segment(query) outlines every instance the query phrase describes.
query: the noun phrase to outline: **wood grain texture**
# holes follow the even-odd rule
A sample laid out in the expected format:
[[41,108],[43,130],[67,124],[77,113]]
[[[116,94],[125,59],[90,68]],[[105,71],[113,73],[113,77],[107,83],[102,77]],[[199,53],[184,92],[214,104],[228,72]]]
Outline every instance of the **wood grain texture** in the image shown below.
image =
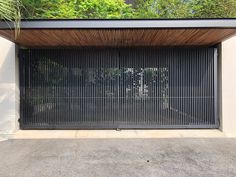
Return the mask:
[[14,35],[14,31],[6,30],[0,30],[0,35],[22,46],[29,47],[86,47],[90,46],[103,47],[115,47],[148,46],[156,47],[167,46],[209,46],[214,45],[231,36],[236,33],[236,29],[199,29],[193,28],[195,29],[37,29],[31,30],[29,29],[20,31],[20,37],[19,35],[15,41]]

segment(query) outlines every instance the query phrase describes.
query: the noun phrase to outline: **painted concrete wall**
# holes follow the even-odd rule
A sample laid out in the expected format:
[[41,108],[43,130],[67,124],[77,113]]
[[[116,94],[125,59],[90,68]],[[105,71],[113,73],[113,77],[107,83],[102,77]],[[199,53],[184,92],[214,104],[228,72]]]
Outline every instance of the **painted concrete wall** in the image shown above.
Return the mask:
[[16,49],[15,44],[5,39],[0,37],[0,134],[3,133],[11,133],[15,132],[18,128],[19,126],[18,122],[19,116],[19,75],[18,60],[16,57]]
[[230,136],[230,135],[235,136],[236,136],[236,36],[227,40],[222,43],[222,117],[221,124],[223,132]]

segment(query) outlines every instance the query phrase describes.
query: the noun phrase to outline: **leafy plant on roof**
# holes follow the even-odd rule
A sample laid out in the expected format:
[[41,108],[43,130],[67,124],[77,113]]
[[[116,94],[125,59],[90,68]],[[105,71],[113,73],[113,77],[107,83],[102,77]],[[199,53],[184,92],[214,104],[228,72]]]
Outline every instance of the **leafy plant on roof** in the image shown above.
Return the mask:
[[21,13],[20,9],[21,11],[22,5],[21,0],[0,0],[0,19],[3,20],[9,21],[13,21],[16,23],[14,23],[17,30],[15,30],[17,35],[19,31],[19,29],[18,31],[20,25]]
[[[125,0],[21,0],[24,6],[25,7],[21,9],[23,18],[30,19],[89,19],[105,19],[122,18],[120,19],[129,18],[223,18],[236,17],[236,0],[134,0],[132,5],[125,3]],[[19,19],[19,10],[21,6],[20,0],[4,0],[0,0],[0,18],[11,19]],[[10,5],[7,9],[6,7]]]
[[127,4],[122,0],[23,0],[23,5],[28,8],[23,9],[23,17],[32,19],[53,18],[59,19],[64,18],[71,18],[76,19],[74,18],[82,19],[91,18],[95,19],[104,18],[132,18],[135,10],[130,7],[132,6]]
[[185,18],[190,16],[191,15],[190,11],[189,2],[185,0],[136,0],[134,4],[134,7],[136,11],[137,16],[135,17],[140,18]]
[[232,17],[236,17],[236,1],[234,0],[194,0],[190,2],[192,9],[192,17],[197,18],[223,18]]

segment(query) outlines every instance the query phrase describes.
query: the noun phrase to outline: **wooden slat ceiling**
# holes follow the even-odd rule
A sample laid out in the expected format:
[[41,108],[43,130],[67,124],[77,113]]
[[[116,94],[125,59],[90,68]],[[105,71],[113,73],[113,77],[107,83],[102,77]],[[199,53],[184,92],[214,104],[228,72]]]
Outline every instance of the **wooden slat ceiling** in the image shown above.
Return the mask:
[[19,36],[15,39],[14,35],[14,31],[6,29],[0,29],[0,35],[10,40],[15,42],[20,45],[26,47],[86,47],[91,46],[104,47],[106,46],[115,47],[148,46],[158,47],[167,46],[212,46],[233,35],[236,34],[236,29],[226,28],[227,29],[219,28],[220,29],[214,28],[196,28],[182,29],[177,29],[21,29]]

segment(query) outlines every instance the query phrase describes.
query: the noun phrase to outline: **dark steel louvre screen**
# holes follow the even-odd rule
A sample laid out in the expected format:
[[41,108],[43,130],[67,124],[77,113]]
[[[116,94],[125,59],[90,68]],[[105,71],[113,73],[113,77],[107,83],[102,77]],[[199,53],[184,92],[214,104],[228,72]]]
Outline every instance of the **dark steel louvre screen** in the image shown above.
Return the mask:
[[219,124],[217,117],[217,57],[215,48],[187,48],[165,49],[143,48],[119,48],[115,49],[109,48],[90,48],[88,49],[25,49],[20,51],[20,64],[21,104],[21,115],[20,124],[22,129],[91,129],[96,128],[100,129],[113,128],[217,128]]

